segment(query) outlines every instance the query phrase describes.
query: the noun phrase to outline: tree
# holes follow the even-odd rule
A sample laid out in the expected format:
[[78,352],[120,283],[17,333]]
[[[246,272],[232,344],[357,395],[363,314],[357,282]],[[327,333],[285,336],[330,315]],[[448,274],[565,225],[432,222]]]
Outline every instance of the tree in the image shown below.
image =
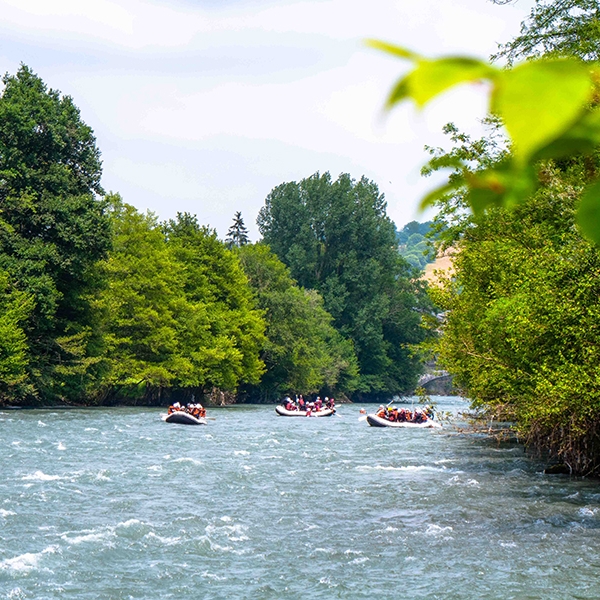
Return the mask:
[[251,289],[236,252],[229,250],[218,239],[215,232],[199,225],[195,216],[179,212],[176,218],[163,225],[168,243],[180,265],[180,270],[184,277],[184,294],[192,309],[188,320],[180,330],[179,335],[185,353],[191,357],[197,380],[194,384],[206,388],[214,387],[234,392],[240,383],[258,384],[264,370],[264,364],[258,355],[264,341],[265,324],[261,311],[257,309]]
[[17,290],[9,282],[7,274],[0,272],[0,404],[17,401],[30,393],[27,384],[28,349],[26,336],[22,327],[33,307],[32,298],[26,294]]
[[90,300],[103,284],[95,265],[105,256],[110,244],[110,230],[103,200],[99,198],[101,169],[100,155],[91,129],[81,121],[79,111],[70,98],[47,88],[41,79],[25,65],[14,76],[6,75],[3,80],[5,86],[0,99],[0,270],[5,270],[16,287],[32,298],[34,305],[23,327],[29,348],[28,375],[33,395],[44,400],[58,398],[74,400],[86,394],[97,379],[96,367],[101,350],[97,319]]
[[100,304],[107,320],[106,333],[110,369],[107,384],[112,395],[142,398],[146,401],[159,401],[165,391],[181,390],[202,393],[214,387],[234,391],[240,382],[257,383],[264,368],[258,354],[263,340],[264,323],[260,312],[255,309],[251,292],[238,260],[217,238],[215,232],[199,226],[195,217],[185,213],[166,223],[160,224],[152,213],[142,214],[113,195],[111,211],[115,235],[114,248],[105,266],[109,283]]
[[462,388],[475,405],[490,410],[502,419],[514,422],[530,446],[548,451],[570,464],[575,472],[589,474],[600,472],[600,450],[596,442],[599,430],[600,388],[598,347],[600,314],[600,251],[580,236],[574,226],[577,191],[581,184],[576,173],[566,174],[552,168],[546,168],[546,184],[527,202],[513,211],[497,208],[475,218],[472,226],[465,229],[454,262],[455,276],[433,292],[445,315],[444,331],[437,345],[437,354],[442,365],[454,374],[456,385]]
[[520,36],[500,46],[498,51],[491,60],[506,59],[509,65],[513,65],[520,58],[559,57],[577,57],[586,61],[597,61],[600,57],[600,7],[597,0],[536,0],[529,17],[521,26]]
[[245,272],[256,295],[259,307],[264,311],[267,325],[265,342],[261,354],[266,366],[266,371],[259,385],[247,389],[247,397],[270,401],[274,401],[286,393],[318,393],[336,395],[352,392],[357,384],[358,364],[351,343],[340,335],[331,324],[332,319],[323,306],[323,300],[316,291],[299,288],[291,277],[288,268],[263,244],[245,245],[240,251],[240,259]]
[[191,360],[180,352],[179,321],[188,309],[183,290],[183,275],[180,266],[167,246],[156,217],[150,213],[143,215],[131,206],[122,202],[120,196],[110,196],[112,228],[114,233],[113,248],[103,266],[109,281],[97,304],[105,317],[105,337],[108,371],[104,381],[106,392],[122,397],[149,398],[155,395],[160,396],[161,390],[176,384],[185,374],[192,371]]
[[229,248],[243,246],[249,243],[248,232],[241,215],[241,211],[237,211],[234,217],[233,224],[230,226],[225,242]]
[[[432,292],[444,312],[443,334],[436,345],[438,358],[454,375],[455,382],[474,403],[500,419],[512,421],[531,446],[566,461],[575,473],[596,474],[600,471],[600,449],[598,445],[600,394],[598,383],[598,279],[600,251],[581,236],[575,227],[576,215],[582,230],[598,244],[598,186],[595,182],[598,161],[596,69],[567,57],[590,58],[583,22],[591,16],[597,23],[597,3],[592,6],[596,14],[586,13],[583,2],[559,2],[538,4],[520,39],[505,46],[506,58],[546,56],[504,71],[487,69],[483,63],[460,57],[430,60],[414,56],[415,69],[398,83],[390,98],[391,105],[406,95],[422,105],[442,90],[459,82],[488,78],[492,85],[491,106],[497,118],[492,123],[492,134],[475,142],[451,126],[446,128],[456,146],[448,153],[432,150],[433,158],[424,173],[441,168],[452,168],[448,184],[424,200],[437,202],[446,225],[444,244],[455,244],[454,275]],[[535,129],[524,122],[527,113],[536,115]],[[431,76],[440,68],[445,74],[436,80]],[[568,20],[573,27],[570,32],[563,27]],[[503,139],[501,125],[510,136]]]
[[272,190],[259,214],[257,223],[266,243],[289,268],[294,279],[304,288],[317,290],[323,297],[326,310],[333,316],[335,328],[347,339],[352,341],[359,361],[360,369],[359,391],[366,398],[376,399],[411,389],[418,375],[419,363],[408,348],[423,337],[418,309],[423,303],[418,287],[412,280],[412,270],[398,254],[395,226],[386,214],[386,204],[375,183],[363,178],[357,182],[344,173],[334,182],[328,173],[316,174],[299,182],[284,183]]

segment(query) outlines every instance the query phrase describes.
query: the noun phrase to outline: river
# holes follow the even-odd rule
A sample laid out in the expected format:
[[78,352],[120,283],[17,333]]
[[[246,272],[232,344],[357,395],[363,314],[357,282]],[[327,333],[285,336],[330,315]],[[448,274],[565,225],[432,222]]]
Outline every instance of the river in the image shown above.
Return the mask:
[[[210,424],[196,427],[165,424],[159,410],[142,408],[0,411],[0,436],[3,454],[0,484],[0,598],[21,599],[304,599],[323,598],[555,599],[600,597],[600,488],[597,482],[543,474],[543,464],[526,456],[521,446],[498,443],[450,430],[396,430],[372,428],[360,420],[357,405],[342,405],[338,417],[311,419],[277,417],[272,406],[240,406],[209,410]],[[438,409],[458,412],[466,406],[460,399],[439,397]]]

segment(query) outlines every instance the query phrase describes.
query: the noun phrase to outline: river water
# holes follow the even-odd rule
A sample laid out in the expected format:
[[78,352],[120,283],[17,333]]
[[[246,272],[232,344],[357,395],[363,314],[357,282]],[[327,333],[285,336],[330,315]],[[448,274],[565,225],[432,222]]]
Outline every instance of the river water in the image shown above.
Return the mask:
[[[272,406],[243,406],[209,410],[209,425],[194,427],[163,423],[158,410],[139,408],[0,412],[0,436],[3,454],[0,484],[0,598],[27,599],[241,599],[382,598],[531,599],[600,598],[600,488],[597,482],[542,475],[543,464],[527,457],[519,445],[498,444],[450,430],[396,430],[372,428],[360,420],[357,405],[343,405],[337,417],[318,419],[276,417]],[[466,407],[458,398],[437,398],[439,409],[457,412]]]

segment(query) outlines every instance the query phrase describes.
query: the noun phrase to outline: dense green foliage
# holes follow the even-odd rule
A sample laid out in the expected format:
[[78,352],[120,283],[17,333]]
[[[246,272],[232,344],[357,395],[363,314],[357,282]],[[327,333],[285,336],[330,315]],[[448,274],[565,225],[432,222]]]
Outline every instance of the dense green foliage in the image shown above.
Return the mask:
[[436,348],[440,364],[454,374],[455,384],[471,398],[475,406],[491,409],[501,418],[514,421],[531,445],[554,452],[579,473],[596,472],[600,467],[600,448],[598,444],[600,400],[598,339],[600,334],[600,251],[580,236],[574,224],[576,202],[583,184],[579,170],[562,171],[548,165],[544,169],[545,184],[528,202],[512,211],[500,208],[464,222],[454,262],[455,276],[443,287],[432,292],[445,314],[444,333]]
[[[536,59],[503,71],[472,59],[452,58],[430,61],[390,46],[386,49],[415,61],[415,69],[397,85],[390,97],[390,104],[410,96],[421,106],[443,90],[463,81],[487,79],[491,82],[491,132],[475,142],[451,125],[445,127],[455,145],[449,153],[429,148],[433,158],[424,170],[425,175],[443,168],[453,169],[448,184],[424,200],[439,205],[443,244],[455,246],[454,275],[432,293],[443,312],[443,334],[434,347],[441,366],[446,367],[475,406],[499,419],[511,420],[530,445],[566,462],[576,474],[600,474],[600,393],[598,363],[600,300],[600,249],[583,237],[575,224],[596,244],[600,241],[598,215],[600,193],[596,181],[599,163],[598,145],[597,68],[572,59],[595,60],[600,36],[597,2],[555,0],[537,2],[528,21],[523,25],[521,36],[501,48],[500,55],[512,62],[517,58]],[[446,65],[444,79],[435,81],[433,74]]]
[[11,288],[6,274],[0,272],[0,400],[18,399],[28,394],[27,383],[27,369],[28,362],[27,339],[21,325],[27,318],[33,306],[31,298],[24,293]]
[[411,265],[420,270],[424,269],[425,265],[435,260],[435,250],[431,240],[435,239],[435,233],[432,227],[432,221],[421,223],[413,221],[405,225],[397,234],[400,255]]
[[113,202],[114,249],[105,265],[109,284],[98,303],[106,316],[107,360],[110,366],[105,384],[120,394],[149,399],[159,397],[164,389],[187,389],[202,393],[214,387],[234,391],[240,382],[257,382],[263,369],[258,353],[263,337],[264,323],[254,304],[246,279],[236,258],[216,237],[215,233],[198,225],[196,218],[184,213],[161,227],[152,214],[143,215],[116,197]]
[[358,367],[351,343],[343,338],[331,324],[331,315],[324,309],[322,299],[316,290],[304,290],[296,285],[285,265],[263,244],[245,245],[240,254],[241,262],[255,292],[260,308],[264,310],[267,324],[266,341],[261,356],[265,363],[267,370],[260,384],[245,391],[251,399],[272,400],[301,391],[306,394],[319,392],[337,395],[338,390],[350,394],[357,384]]
[[495,60],[503,58],[510,64],[521,58],[535,58],[543,56],[569,57],[575,56],[587,61],[598,61],[600,57],[600,6],[597,0],[536,0],[529,17],[521,26],[521,32],[516,38],[500,46],[499,52],[491,58]]
[[74,399],[87,392],[96,379],[95,360],[100,351],[96,318],[89,299],[103,285],[95,264],[106,255],[110,242],[109,221],[105,214],[105,205],[95,194],[101,191],[99,183],[101,172],[99,154],[91,130],[80,119],[78,110],[70,99],[46,88],[43,82],[25,66],[16,75],[4,77],[5,88],[0,98],[0,270],[7,272],[11,284],[32,300],[32,307],[22,327],[27,339],[28,351],[26,386],[29,402],[37,397]]
[[292,275],[302,287],[319,291],[338,331],[354,345],[360,368],[359,386],[354,396],[375,399],[411,390],[419,373],[419,360],[411,353],[411,346],[424,338],[418,308],[424,303],[410,267],[398,254],[395,226],[387,216],[385,200],[374,183],[364,178],[356,182],[344,173],[334,182],[328,173],[317,174],[301,181],[285,183],[272,190],[259,214],[258,225],[265,242],[290,269]]

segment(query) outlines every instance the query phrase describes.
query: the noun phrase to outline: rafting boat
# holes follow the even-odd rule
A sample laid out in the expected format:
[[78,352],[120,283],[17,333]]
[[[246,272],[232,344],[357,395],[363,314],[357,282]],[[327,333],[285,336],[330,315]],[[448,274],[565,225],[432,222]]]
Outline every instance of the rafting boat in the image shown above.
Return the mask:
[[369,425],[376,427],[405,428],[442,428],[441,424],[429,419],[422,423],[390,421],[388,419],[380,417],[375,414],[367,414],[366,419]]
[[[281,405],[277,405],[275,409],[276,413],[280,416],[293,417],[306,417],[307,415],[306,411],[301,410],[289,411],[285,407]],[[335,409],[323,408],[319,411],[312,411],[310,417],[327,417],[332,415],[335,413]]]
[[177,410],[167,415],[162,416],[163,420],[168,423],[172,423],[190,425],[206,425],[207,423],[206,417],[197,418],[190,414],[181,410]]

